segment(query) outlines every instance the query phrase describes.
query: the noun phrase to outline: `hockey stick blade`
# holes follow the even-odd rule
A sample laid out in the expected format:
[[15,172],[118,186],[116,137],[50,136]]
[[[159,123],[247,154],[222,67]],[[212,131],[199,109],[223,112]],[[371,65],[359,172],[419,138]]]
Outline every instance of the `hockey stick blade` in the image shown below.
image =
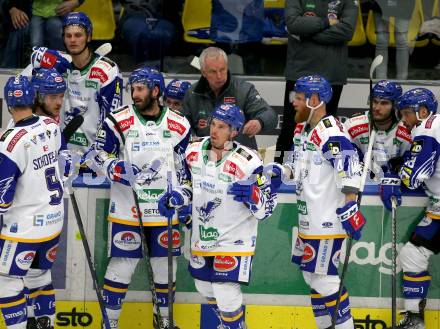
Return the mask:
[[95,50],[95,53],[100,56],[102,57],[105,56],[110,53],[112,49],[112,45],[109,43],[104,43]]
[[370,67],[370,72],[369,74],[370,80],[373,80],[373,76],[374,72],[379,65],[382,64],[383,60],[383,56],[382,55],[378,55],[373,61]]
[[66,126],[62,132],[63,135],[66,143],[70,140],[71,137],[76,131],[83,123],[84,121],[84,117],[80,115],[78,115],[72,119]]

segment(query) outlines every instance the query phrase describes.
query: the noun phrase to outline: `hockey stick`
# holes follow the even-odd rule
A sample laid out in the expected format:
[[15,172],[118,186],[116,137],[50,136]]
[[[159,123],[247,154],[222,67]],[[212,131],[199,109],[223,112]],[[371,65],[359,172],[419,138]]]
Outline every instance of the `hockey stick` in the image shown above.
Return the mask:
[[[135,204],[138,220],[140,230],[141,242],[141,246],[142,254],[146,264],[146,268],[149,279],[149,283],[153,301],[153,305],[156,309],[157,315],[160,324],[162,322],[162,318],[159,307],[157,303],[158,300],[154,283],[153,275],[153,271],[149,255],[149,251],[145,234],[144,227],[142,219],[142,212],[141,212],[137,194],[133,185],[132,188],[132,194]],[[126,142],[125,137],[118,123],[111,115],[107,115],[107,118],[113,123],[121,138],[123,144],[124,146]]]
[[76,198],[73,189],[71,190],[67,187],[67,191],[70,197],[76,220],[79,230],[86,257],[87,262],[92,278],[93,287],[94,287],[105,326],[106,329],[111,329],[108,316],[106,311],[104,301],[101,292],[99,288],[97,275],[90,249],[84,228]]
[[[376,135],[376,131],[372,128],[371,131],[367,151],[364,157],[364,166],[361,178],[361,182],[360,187],[358,194],[357,200],[358,208],[360,209],[362,198],[362,194],[365,184],[369,168],[371,163],[371,159],[372,151]],[[336,325],[336,320],[343,288],[345,275],[347,271],[351,251],[353,243],[353,238],[350,236],[348,236],[346,251],[341,274],[338,295],[335,311],[332,315],[332,323],[331,328],[334,329]],[[370,67],[369,76],[369,106],[370,114],[372,111],[373,98],[372,93],[373,86],[372,82],[374,73],[377,67],[382,63],[383,59],[383,55],[378,55],[373,61]]]
[[391,287],[392,309],[392,329],[395,329],[397,313],[397,287],[396,276],[397,268],[396,270],[397,248],[397,202],[395,197],[391,197],[392,211],[391,225],[392,239],[392,273],[391,280],[392,278]]
[[[168,310],[169,324],[169,328],[174,328],[173,309],[173,290],[174,286],[173,273],[173,223],[172,225],[173,216],[169,216],[167,225],[168,233],[168,239],[167,243],[168,251],[167,249],[168,265]],[[172,172],[168,170],[167,175],[167,192],[171,194],[172,188]]]
[[84,121],[84,117],[82,115],[78,115],[72,119],[65,127],[62,132],[63,137],[66,143],[70,140],[71,136],[75,133],[78,128],[82,125]]

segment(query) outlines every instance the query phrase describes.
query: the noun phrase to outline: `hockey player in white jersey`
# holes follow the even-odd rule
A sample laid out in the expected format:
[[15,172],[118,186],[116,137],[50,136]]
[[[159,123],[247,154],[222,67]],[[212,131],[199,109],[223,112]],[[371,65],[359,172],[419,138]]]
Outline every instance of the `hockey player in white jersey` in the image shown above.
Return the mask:
[[390,172],[396,164],[402,163],[402,158],[405,152],[409,151],[411,143],[411,138],[410,133],[400,120],[396,117],[395,103],[397,99],[402,93],[402,89],[399,84],[391,81],[381,80],[372,88],[372,110],[370,114],[359,114],[347,120],[345,124],[352,141],[358,149],[361,161],[362,161],[368,147],[371,128],[376,130],[376,135],[373,146],[372,169],[376,179],[379,180],[386,173]]
[[159,202],[159,210],[164,217],[174,215],[174,207],[178,208],[192,201],[192,223],[190,271],[195,280],[196,289],[207,299],[209,304],[220,317],[222,324],[219,328],[238,329],[245,329],[242,294],[240,284],[249,284],[251,274],[251,266],[255,250],[258,222],[270,216],[276,204],[275,198],[265,181],[261,159],[253,150],[232,141],[244,125],[244,116],[239,107],[235,105],[224,104],[215,108],[210,119],[210,137],[206,137],[197,142],[190,144],[186,152],[186,162],[189,168],[191,177],[191,185],[176,186],[173,191],[162,196]]
[[[110,233],[109,250],[110,261],[106,270],[103,292],[108,315],[113,328],[117,328],[123,301],[136,266],[142,256],[139,222],[132,192],[132,183],[137,180],[136,188],[144,227],[148,243],[156,293],[163,323],[159,323],[157,315],[154,316],[154,328],[169,329],[167,314],[168,303],[167,256],[167,218],[161,215],[158,210],[157,200],[167,187],[167,171],[172,171],[173,184],[181,184],[185,176],[183,161],[190,134],[190,124],[183,116],[159,105],[159,99],[164,89],[164,80],[162,74],[156,70],[148,67],[144,67],[134,71],[129,79],[133,104],[121,107],[108,115],[99,131],[95,147],[98,154],[95,158],[96,164],[105,171],[112,182],[110,193],[110,203],[108,220]],[[174,283],[177,267],[176,257],[180,254],[180,236],[177,215],[173,219],[173,241]]]
[[337,271],[341,246],[348,234],[357,240],[361,238],[361,230],[366,221],[358,208],[356,198],[360,185],[361,170],[357,153],[349,139],[348,134],[341,123],[334,117],[326,114],[326,105],[332,97],[332,90],[330,85],[323,77],[315,75],[303,77],[297,80],[294,89],[295,94],[293,104],[296,112],[295,119],[297,123],[294,134],[293,162],[288,165],[293,168],[296,187],[299,227],[299,233],[294,248],[292,261],[299,265],[305,280],[311,289],[311,301],[316,323],[318,328],[331,328],[331,317],[337,310],[336,328],[354,328],[347,291],[344,286],[338,311],[336,308],[340,279]]
[[425,216],[421,220],[412,233],[410,239],[400,251],[399,257],[403,271],[404,317],[395,328],[402,329],[424,329],[424,309],[430,283],[432,278],[428,270],[429,260],[431,256],[440,252],[440,167],[438,162],[440,154],[440,117],[437,113],[438,103],[432,92],[425,88],[416,88],[406,92],[397,100],[397,109],[401,112],[403,124],[411,131],[413,141],[410,152],[399,172],[393,180],[389,180],[389,185],[382,185],[381,198],[390,205],[393,197],[400,206],[401,195],[399,178],[406,187],[413,189],[423,186],[429,198]]
[[[2,218],[2,224],[0,238],[1,261],[0,268],[0,306],[7,328],[20,329],[26,328],[27,317],[26,302],[24,294],[24,283],[32,291],[39,292],[34,296],[42,315],[38,320],[40,328],[53,328],[55,317],[55,301],[50,270],[56,257],[59,237],[62,229],[64,216],[63,193],[58,157],[63,148],[62,137],[57,123],[52,118],[33,116],[32,109],[35,94],[33,86],[25,76],[15,76],[7,81],[4,92],[8,108],[13,118],[14,125],[0,136],[0,211]],[[32,272],[33,279],[27,280],[25,276]]]
[[75,116],[80,115],[84,116],[84,122],[68,141],[68,148],[83,154],[95,141],[98,128],[107,114],[121,105],[122,99],[122,79],[117,65],[109,59],[93,52],[90,46],[93,28],[90,19],[83,12],[72,12],[63,17],[63,39],[68,53],[72,58],[71,66],[64,60],[59,52],[42,47],[36,48],[32,56],[32,63],[34,67],[54,67],[62,74],[66,70],[67,93],[64,99],[63,108],[61,115],[62,127],[70,122]]

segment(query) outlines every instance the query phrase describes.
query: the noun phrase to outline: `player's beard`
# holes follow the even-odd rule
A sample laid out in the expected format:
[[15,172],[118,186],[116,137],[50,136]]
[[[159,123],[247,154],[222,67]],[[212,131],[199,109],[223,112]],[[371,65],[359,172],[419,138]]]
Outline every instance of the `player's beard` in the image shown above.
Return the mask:
[[140,101],[138,98],[137,103],[134,99],[136,107],[141,113],[149,112],[151,110],[155,99],[152,96],[150,92],[144,99]]
[[304,109],[297,111],[296,110],[295,117],[295,121],[296,123],[300,123],[306,121],[307,121],[308,118],[310,113],[310,109],[308,108],[304,108]]

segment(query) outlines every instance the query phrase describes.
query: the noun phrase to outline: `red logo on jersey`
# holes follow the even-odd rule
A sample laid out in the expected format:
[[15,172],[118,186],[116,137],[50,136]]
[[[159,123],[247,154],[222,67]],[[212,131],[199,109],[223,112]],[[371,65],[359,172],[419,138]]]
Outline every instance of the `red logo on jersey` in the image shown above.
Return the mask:
[[12,138],[7,147],[7,151],[10,152],[12,152],[13,149],[17,143],[27,132],[25,129],[22,129]]
[[58,244],[50,248],[46,253],[46,257],[50,262],[54,262],[56,259],[57,252],[58,248]]
[[304,252],[302,258],[302,262],[305,263],[312,261],[315,257],[316,253],[315,249],[309,244],[305,244],[304,248]]
[[213,267],[215,271],[222,272],[228,272],[234,270],[238,265],[238,260],[236,257],[232,256],[215,256],[214,261]]
[[119,126],[122,132],[123,132],[131,127],[130,126],[134,124],[134,116],[130,116],[130,117],[119,122]]
[[234,163],[228,160],[227,160],[224,165],[223,168],[223,172],[233,175],[239,179],[242,179],[245,175],[243,171]]
[[299,134],[300,134],[304,126],[303,124],[297,124],[294,131],[294,135]]
[[198,152],[194,151],[193,151],[189,153],[186,158],[188,162],[194,162],[198,160],[199,154]]
[[[158,242],[162,247],[167,248],[168,246],[168,232],[166,231],[164,232],[162,232],[158,237]],[[179,248],[180,246],[180,233],[178,230],[174,230],[173,228],[173,248]]]
[[46,152],[47,152],[49,148],[48,145],[44,145],[43,147],[43,151]]
[[436,117],[437,116],[432,116],[426,121],[425,125],[425,129],[426,128],[430,129],[432,126],[432,124],[434,120]]
[[42,121],[46,124],[50,124],[52,123],[57,124],[57,122],[51,118],[46,118]]
[[97,67],[93,67],[90,72],[89,77],[91,79],[97,79],[102,83],[106,82],[108,80],[108,76],[107,75],[101,68]]
[[357,125],[350,128],[348,130],[349,133],[352,138],[355,138],[360,135],[364,133],[368,133],[369,131],[369,125],[368,123],[364,123],[364,124]]
[[41,67],[46,68],[53,68],[55,65],[57,58],[57,56],[56,55],[45,52],[42,58],[41,63]]
[[310,139],[313,143],[319,147],[322,141],[320,137],[319,138],[318,134],[316,130],[314,130],[310,138]]
[[398,126],[397,133],[396,131],[396,136],[401,138],[402,139],[408,142],[411,142],[411,136],[406,127],[402,126]]
[[169,119],[167,119],[168,129],[172,131],[176,131],[179,135],[183,135],[184,134],[186,130],[184,126],[181,124],[173,120]]

